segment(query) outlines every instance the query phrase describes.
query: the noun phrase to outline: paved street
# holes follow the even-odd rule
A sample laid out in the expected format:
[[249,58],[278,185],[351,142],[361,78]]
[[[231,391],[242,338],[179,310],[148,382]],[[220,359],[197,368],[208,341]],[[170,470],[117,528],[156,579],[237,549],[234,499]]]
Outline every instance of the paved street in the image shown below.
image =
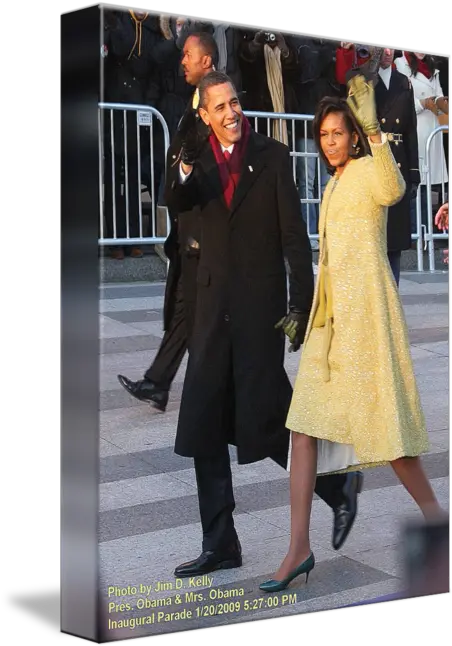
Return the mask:
[[[177,456],[172,452],[185,368],[184,364],[174,383],[166,413],[162,414],[129,396],[118,383],[117,374],[122,373],[133,379],[139,379],[154,357],[162,335],[163,283],[133,283],[102,285],[100,305],[101,354],[100,402],[100,528],[101,587],[105,598],[109,586],[127,587],[164,582],[166,590],[149,594],[149,600],[164,599],[190,589],[175,590],[174,566],[199,555],[201,543],[195,479],[191,460]],[[108,602],[129,602],[135,606],[134,610],[107,614],[105,621],[169,612],[192,609],[192,619],[162,620],[151,625],[106,631],[110,639],[157,633],[337,607],[394,593],[402,589],[403,572],[399,530],[403,521],[417,515],[416,508],[395,477],[389,467],[365,471],[364,490],[359,499],[359,514],[349,539],[339,554],[331,548],[332,515],[321,499],[315,499],[313,507],[312,538],[316,564],[307,586],[298,578],[288,590],[293,596],[284,602],[280,593],[272,607],[265,607],[258,585],[275,571],[288,545],[289,519],[288,474],[269,460],[254,464],[238,466],[233,456],[233,473],[236,501],[235,521],[244,551],[244,567],[213,574],[213,583],[192,590],[205,596],[202,603],[189,602],[167,608],[136,609],[136,601],[141,595],[130,590],[107,598]],[[441,504],[448,507],[449,473],[448,356],[448,274],[413,273],[402,274],[400,289],[410,331],[411,348],[431,443],[430,453],[423,460]],[[220,616],[199,617],[200,607],[221,602],[209,599],[209,590],[243,589],[243,596],[223,600],[241,603]],[[299,355],[286,353],[286,368],[293,383],[298,366]]]

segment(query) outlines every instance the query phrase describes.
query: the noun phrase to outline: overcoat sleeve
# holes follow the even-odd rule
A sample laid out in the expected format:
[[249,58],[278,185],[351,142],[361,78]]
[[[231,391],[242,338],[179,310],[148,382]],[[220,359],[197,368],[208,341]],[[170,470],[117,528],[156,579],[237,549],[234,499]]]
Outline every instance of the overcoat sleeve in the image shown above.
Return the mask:
[[180,180],[180,162],[178,158],[175,164],[171,155],[171,165],[169,157],[167,161],[167,169],[165,187],[165,201],[168,207],[178,213],[183,213],[191,210],[195,207],[199,200],[196,165],[191,174],[183,184]]
[[278,213],[283,250],[289,266],[289,304],[303,313],[308,317],[312,306],[314,284],[312,262],[312,252],[305,224],[301,214],[300,199],[293,178],[289,151],[282,150],[280,157],[280,161],[278,170],[277,187]]
[[372,156],[369,160],[370,171],[369,176],[369,180],[372,194],[376,203],[382,206],[392,206],[401,200],[404,195],[406,187],[405,182],[392,153],[389,142],[385,133],[382,133],[382,143],[377,144],[369,140]]

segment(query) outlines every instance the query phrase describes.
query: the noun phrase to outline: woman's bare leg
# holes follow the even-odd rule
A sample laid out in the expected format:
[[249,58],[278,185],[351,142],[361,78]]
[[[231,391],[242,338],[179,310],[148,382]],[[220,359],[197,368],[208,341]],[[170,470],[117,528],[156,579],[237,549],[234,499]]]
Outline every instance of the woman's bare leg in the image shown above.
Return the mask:
[[275,575],[275,580],[282,580],[296,567],[302,563],[311,553],[309,537],[310,518],[317,470],[317,442],[316,438],[292,431],[292,445],[290,475],[291,532],[289,550],[284,560]]
[[444,515],[444,511],[440,507],[429,481],[423,469],[421,461],[419,457],[403,457],[391,462],[391,465],[402,484],[418,505],[426,519],[435,519]]

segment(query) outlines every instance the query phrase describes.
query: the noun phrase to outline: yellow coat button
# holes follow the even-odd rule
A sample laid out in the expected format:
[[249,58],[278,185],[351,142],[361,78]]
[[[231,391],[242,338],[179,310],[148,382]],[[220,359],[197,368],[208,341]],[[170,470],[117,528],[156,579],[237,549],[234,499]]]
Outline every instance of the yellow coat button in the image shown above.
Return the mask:
[[400,122],[400,121],[397,117],[396,122],[398,125]]

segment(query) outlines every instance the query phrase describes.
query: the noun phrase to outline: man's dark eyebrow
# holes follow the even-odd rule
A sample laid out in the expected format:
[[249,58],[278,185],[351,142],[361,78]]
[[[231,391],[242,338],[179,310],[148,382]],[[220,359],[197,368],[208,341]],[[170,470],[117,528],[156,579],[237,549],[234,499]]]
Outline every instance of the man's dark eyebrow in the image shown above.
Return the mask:
[[[223,103],[216,105],[214,109],[216,110],[224,107],[225,103],[224,101]],[[238,102],[238,97],[235,96],[230,99],[229,103],[236,102]]]

